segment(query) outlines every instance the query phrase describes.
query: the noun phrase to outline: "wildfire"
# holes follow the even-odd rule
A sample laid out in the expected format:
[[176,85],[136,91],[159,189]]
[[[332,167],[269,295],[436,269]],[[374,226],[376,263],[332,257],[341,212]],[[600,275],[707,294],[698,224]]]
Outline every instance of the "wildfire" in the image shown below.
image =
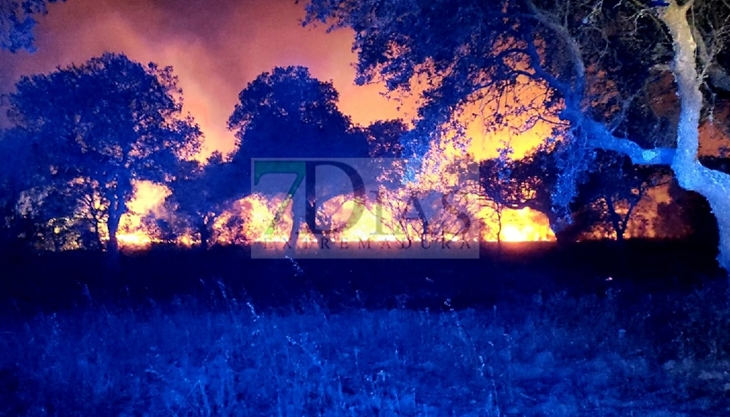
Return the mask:
[[[528,208],[524,208],[520,210],[515,210],[507,209],[502,215],[502,226],[499,240],[507,242],[548,241],[556,241],[554,233],[550,227],[548,219],[543,213]],[[485,236],[485,240],[497,241],[496,234],[492,232],[492,236]],[[490,224],[487,230],[499,230],[498,224]]]
[[142,218],[146,215],[152,213],[157,213],[163,202],[170,192],[166,187],[145,181],[134,182],[135,191],[134,197],[127,205],[129,211],[123,215],[117,235],[117,240],[121,248],[138,249],[143,249],[148,247],[155,243],[160,243],[162,240],[153,238],[143,223]]
[[[257,195],[252,195],[236,202],[231,210],[218,217],[214,226],[213,241],[225,244],[242,244],[254,242],[289,242],[292,224],[292,211],[290,206],[281,216],[279,221],[270,233],[266,233],[274,218],[279,205],[283,202],[283,198],[268,201]],[[544,241],[554,241],[555,237],[544,214],[528,208],[518,210],[504,209],[499,217],[493,210],[485,208],[475,216],[481,224],[481,241],[497,241],[497,231],[501,230],[500,240],[506,242]],[[365,241],[377,242],[388,241],[392,242],[404,237],[409,237],[417,241],[421,238],[418,221],[403,222],[392,206],[376,207],[372,205],[365,206],[361,216],[355,224],[336,233],[332,236],[339,240],[352,242]],[[359,203],[345,196],[338,196],[324,203],[319,212],[319,220],[324,220],[329,226],[335,228],[344,224]],[[127,216],[123,232],[117,235],[120,246],[130,248],[146,248],[161,241],[151,237],[137,216]],[[308,245],[317,240],[302,220],[298,233],[297,245]],[[188,247],[200,243],[197,237],[186,234],[179,237],[176,243]],[[471,240],[477,240],[475,235]],[[451,236],[456,240],[460,238]]]
[[[337,195],[317,204],[317,226],[327,230],[335,230],[325,235],[340,242],[399,242],[403,239],[417,242],[435,237],[473,242],[486,241],[522,242],[527,241],[554,241],[555,237],[544,214],[527,208],[520,210],[502,209],[498,213],[494,207],[485,207],[480,198],[477,178],[466,175],[468,164],[475,162],[474,158],[463,158],[469,146],[468,138],[452,137],[433,145],[424,158],[424,164],[420,173],[414,181],[386,191],[387,196],[379,200],[355,201],[351,195]],[[293,206],[302,207],[304,202],[301,194],[288,201],[283,194],[266,196],[253,194],[237,201],[227,210],[216,217],[212,227],[211,244],[246,244],[272,242],[308,247],[320,239],[311,232],[301,212],[295,222],[293,216]],[[133,202],[129,203],[130,211],[123,219],[118,235],[119,245],[129,248],[144,248],[161,241],[142,219],[146,216],[159,214],[160,208],[169,191],[164,187],[140,182]],[[438,215],[442,200],[432,195],[454,192],[460,196],[460,200],[451,201],[455,211],[473,214],[471,233],[466,235],[454,234],[455,221]],[[179,231],[175,243],[185,247],[200,244],[200,238],[194,230]],[[410,199],[411,195],[420,195],[423,214],[416,215]],[[354,212],[359,212],[357,221],[347,224]],[[299,228],[292,233],[295,223]],[[426,222],[429,228],[424,232]]]
[[120,245],[120,246],[128,248],[144,248],[148,247],[153,243],[153,239],[142,231],[140,231],[133,233],[123,233],[117,235],[117,239]]

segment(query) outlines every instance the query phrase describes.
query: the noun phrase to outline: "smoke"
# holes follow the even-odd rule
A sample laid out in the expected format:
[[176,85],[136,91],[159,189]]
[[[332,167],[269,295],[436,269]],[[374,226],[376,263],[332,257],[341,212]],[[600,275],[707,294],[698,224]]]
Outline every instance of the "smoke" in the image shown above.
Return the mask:
[[234,135],[226,129],[226,122],[234,107],[239,92],[258,75],[277,66],[308,65],[313,76],[323,80],[332,80],[340,95],[340,109],[357,123],[367,124],[375,120],[402,117],[396,109],[397,103],[388,101],[379,94],[383,89],[378,85],[359,87],[353,84],[355,72],[351,64],[356,58],[351,50],[352,32],[343,30],[327,34],[323,28],[302,28],[300,21],[304,14],[303,6],[290,0],[69,0],[64,3],[50,5],[48,15],[40,18],[36,39],[38,51],[34,54],[0,52],[0,93],[9,93],[20,75],[49,72],[72,63],[81,63],[106,51],[124,53],[132,59],[143,63],[152,62],[173,67],[184,93],[184,111],[192,114],[205,134],[205,148],[201,157],[205,157],[214,150],[229,152],[235,147]]

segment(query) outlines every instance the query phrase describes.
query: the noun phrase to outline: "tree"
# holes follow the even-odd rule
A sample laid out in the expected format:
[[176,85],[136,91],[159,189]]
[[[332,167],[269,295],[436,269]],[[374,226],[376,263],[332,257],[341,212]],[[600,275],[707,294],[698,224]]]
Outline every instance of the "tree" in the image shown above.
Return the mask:
[[511,149],[507,148],[501,149],[499,158],[495,158],[483,161],[479,164],[479,178],[483,196],[487,206],[492,209],[496,217],[497,229],[495,233],[498,245],[501,249],[501,238],[503,226],[503,221],[502,221],[504,210],[508,208],[515,209],[525,207],[530,199],[527,189],[522,186],[527,183],[511,174],[517,162],[510,159]]
[[580,186],[578,195],[574,203],[575,211],[580,210],[591,213],[587,217],[592,219],[590,226],[599,226],[614,237],[618,241],[623,241],[629,226],[629,221],[637,218],[636,209],[643,200],[647,199],[649,190],[662,185],[668,184],[671,173],[661,167],[632,165],[628,157],[614,153],[600,152],[595,161],[601,167],[589,176],[585,183]]
[[558,227],[561,220],[551,209],[552,204],[551,192],[559,176],[556,155],[559,149],[559,143],[552,146],[544,144],[520,159],[511,159],[511,150],[507,148],[501,149],[499,157],[479,162],[479,180],[481,187],[481,192],[488,205],[495,210],[500,234],[502,212],[507,208],[517,210],[528,208],[547,214],[551,226],[559,231],[555,234],[558,241],[564,241],[563,227]]
[[33,15],[43,15],[47,14],[47,3],[54,3],[59,0],[5,0],[0,3],[0,48],[14,53],[20,50],[25,50],[29,52],[35,52],[33,30],[37,23]]
[[401,140],[408,130],[408,128],[402,120],[397,119],[395,120],[377,121],[362,129],[363,134],[366,136],[369,147],[369,156],[372,158],[402,158],[404,147]]
[[31,143],[21,129],[10,129],[0,132],[0,157],[4,162],[0,167],[0,215],[0,241],[3,247],[17,245],[21,240],[27,243],[31,243],[34,233],[34,224],[27,211],[23,209],[23,198],[29,190],[36,186],[39,180],[38,176],[37,163],[40,153],[39,148]]
[[683,239],[709,247],[718,239],[718,230],[717,223],[705,198],[695,192],[683,190],[678,184],[676,180],[672,180],[669,185],[669,191],[670,201],[659,204],[653,227],[657,237],[667,239]]
[[364,128],[358,128],[365,137],[369,146],[369,157],[379,160],[381,164],[379,183],[383,187],[391,189],[402,187],[407,161],[395,160],[402,158],[405,148],[403,144],[403,140],[406,136],[409,130],[408,126],[400,119],[393,120],[376,121]]
[[181,116],[181,93],[171,67],[161,68],[154,64],[144,66],[118,54],[105,54],[80,65],[74,65],[43,75],[24,76],[16,85],[16,91],[10,95],[9,118],[26,133],[33,146],[43,150],[39,165],[47,188],[72,195],[77,202],[76,206],[67,207],[69,215],[80,209],[100,242],[105,232],[108,236],[107,250],[113,253],[119,248],[116,236],[120,221],[134,192],[134,182],[146,180],[163,184],[171,179],[181,160],[190,158],[199,150],[201,133],[191,118]]
[[[337,109],[338,93],[330,82],[324,82],[313,78],[306,67],[277,67],[273,71],[261,74],[239,93],[239,100],[228,122],[229,129],[234,130],[238,140],[237,149],[231,161],[235,168],[230,173],[239,184],[238,195],[242,197],[250,192],[251,158],[367,158],[369,149],[365,135],[353,127],[350,119]],[[299,216],[294,216],[289,245],[295,243],[301,220]]]
[[0,157],[5,162],[0,169],[0,183],[3,191],[0,195],[0,210],[2,210],[2,221],[0,225],[3,246],[19,248],[26,245],[40,249],[57,250],[79,247],[96,247],[98,241],[83,230],[87,212],[75,209],[82,206],[76,201],[76,193],[83,184],[71,183],[63,189],[54,188],[48,184],[48,176],[40,166],[45,157],[41,148],[25,130],[13,128],[3,132],[0,142]]
[[239,144],[233,158],[236,163],[242,159],[296,157],[310,158],[323,157],[368,157],[368,143],[353,127],[349,117],[341,113],[337,107],[339,94],[330,82],[319,81],[311,76],[306,67],[277,67],[271,72],[261,74],[239,93],[239,101],[228,121],[228,127],[235,132]]
[[227,171],[230,167],[219,152],[215,152],[208,159],[205,164],[201,164],[196,161],[191,161],[182,174],[173,180],[170,185],[171,193],[164,203],[170,206],[176,215],[181,215],[199,237],[201,249],[206,250],[209,246],[215,221],[227,207],[230,202],[228,197],[234,194],[235,185],[228,181],[230,177]]
[[[699,0],[657,2],[588,0],[579,2],[516,0],[487,2],[407,1],[384,4],[377,0],[309,0],[306,22],[329,21],[335,27],[351,27],[355,32],[355,48],[358,52],[358,83],[381,78],[391,90],[408,89],[415,75],[430,80],[424,91],[419,124],[425,133],[434,130],[471,102],[500,95],[502,91],[533,85],[534,95],[544,97],[542,111],[546,119],[557,116],[555,133],[566,145],[558,166],[562,172],[552,193],[553,210],[564,216],[586,172],[595,169],[596,148],[625,154],[637,165],[669,165],[682,188],[700,193],[708,200],[719,226],[719,264],[730,272],[730,175],[704,166],[698,161],[699,125],[712,119],[714,98],[730,92],[730,77],[727,72],[730,5],[723,1]],[[666,82],[669,75],[675,82]],[[670,100],[674,92],[678,99]]]
[[570,225],[556,225],[561,219],[551,209],[551,193],[561,173],[558,169],[561,148],[544,145],[519,160],[508,159],[503,150],[500,158],[485,160],[480,163],[480,181],[485,198],[497,212],[498,221],[503,208],[520,209],[527,207],[547,214],[553,228],[557,230],[556,237],[559,241],[573,241],[592,229],[603,229],[606,235],[611,234],[618,240],[622,240],[631,219],[637,220],[636,211],[638,204],[646,199],[649,189],[668,183],[669,171],[662,167],[632,165],[627,157],[615,153],[599,151],[596,160],[597,169],[589,174],[579,187],[569,207],[571,219]]

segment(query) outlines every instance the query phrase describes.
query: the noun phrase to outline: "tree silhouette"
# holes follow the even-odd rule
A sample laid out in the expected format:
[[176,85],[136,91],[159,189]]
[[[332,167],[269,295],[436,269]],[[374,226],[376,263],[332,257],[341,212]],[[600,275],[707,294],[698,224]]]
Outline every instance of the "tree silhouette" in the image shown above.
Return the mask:
[[10,247],[15,246],[22,242],[31,244],[35,235],[35,225],[28,210],[23,207],[22,198],[40,182],[37,162],[40,154],[39,148],[33,145],[22,130],[15,128],[0,132],[0,157],[4,162],[0,167],[0,209],[0,224],[1,236],[0,241],[3,247]]
[[562,240],[562,226],[559,218],[551,209],[552,204],[551,193],[559,175],[555,157],[555,147],[542,145],[521,159],[513,159],[509,157],[509,150],[505,149],[500,152],[500,157],[481,161],[479,165],[479,178],[481,190],[488,205],[494,209],[500,229],[502,212],[506,208],[517,210],[527,208],[546,213],[558,240]]
[[[228,122],[229,129],[234,130],[238,140],[237,149],[231,159],[234,167],[229,173],[234,177],[229,181],[239,183],[238,196],[250,194],[251,158],[335,158],[354,157],[367,158],[369,151],[367,139],[337,107],[338,95],[331,82],[323,82],[312,77],[306,67],[277,67],[273,71],[261,74],[239,93],[239,100]],[[291,232],[290,245],[295,242],[301,221],[300,216],[293,216],[294,224]]]
[[406,134],[408,128],[402,120],[396,119],[397,120],[375,121],[361,131],[366,137],[369,147],[369,156],[373,158],[400,158],[403,156],[404,146],[401,142],[402,137]]
[[730,91],[727,50],[730,8],[725,1],[702,1],[632,2],[589,0],[575,3],[534,0],[479,2],[456,2],[449,0],[425,2],[396,2],[386,7],[377,0],[309,0],[305,23],[330,22],[333,27],[349,27],[355,31],[359,84],[381,78],[391,90],[410,90],[413,79],[425,79],[418,125],[425,133],[432,132],[458,114],[458,110],[480,100],[497,100],[510,90],[517,95],[530,90],[532,107],[516,109],[555,123],[555,137],[566,144],[558,165],[561,173],[552,194],[553,210],[565,218],[586,172],[599,168],[595,163],[596,148],[627,154],[636,165],[669,165],[682,188],[698,192],[707,198],[718,221],[720,236],[718,263],[730,272],[730,174],[704,167],[698,160],[700,123],[712,121],[715,99]]
[[205,164],[201,164],[196,161],[190,161],[185,168],[183,173],[173,180],[170,184],[171,193],[165,202],[177,215],[182,216],[183,219],[199,237],[201,249],[206,250],[209,246],[215,221],[227,207],[237,185],[230,182],[231,176],[228,172],[230,164],[225,161],[220,153],[215,152],[208,159]]
[[54,3],[60,0],[5,0],[0,3],[0,48],[14,53],[20,50],[25,50],[31,52],[35,52],[33,30],[37,22],[34,15],[45,15],[47,12],[47,3]]
[[364,138],[355,131],[348,116],[341,113],[337,107],[339,95],[330,82],[322,82],[312,77],[306,67],[277,67],[271,72],[261,74],[239,93],[239,100],[228,122],[229,128],[235,131],[238,142],[238,148],[233,158],[234,162],[253,157],[260,158],[308,157],[368,157],[368,145]]
[[664,167],[632,165],[627,157],[613,153],[600,152],[596,159],[596,164],[600,165],[599,169],[590,175],[586,182],[580,186],[578,195],[573,204],[575,212],[581,211],[584,217],[583,228],[598,226],[613,236],[618,241],[623,241],[631,219],[637,219],[636,210],[639,204],[648,197],[648,192],[653,188],[668,184],[672,173]]
[[160,68],[154,64],[144,66],[118,54],[105,54],[80,65],[74,65],[43,75],[24,76],[17,84],[15,92],[11,94],[9,116],[42,153],[39,164],[47,189],[73,197],[77,204],[66,207],[68,218],[76,211],[81,211],[100,242],[104,234],[108,234],[107,249],[114,254],[118,248],[116,234],[127,204],[134,192],[134,182],[145,180],[160,183],[169,182],[182,159],[191,158],[200,147],[200,131],[190,117],[181,117],[181,92],[170,67]]

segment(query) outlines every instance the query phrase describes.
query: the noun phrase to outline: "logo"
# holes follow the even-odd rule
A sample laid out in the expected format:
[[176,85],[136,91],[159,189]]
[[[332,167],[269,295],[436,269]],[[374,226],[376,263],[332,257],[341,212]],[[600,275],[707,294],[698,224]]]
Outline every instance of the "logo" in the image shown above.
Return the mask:
[[461,172],[424,176],[413,181],[406,180],[405,172],[408,161],[403,159],[378,159],[345,158],[341,159],[252,159],[252,192],[270,203],[270,215],[261,235],[253,237],[251,255],[255,258],[419,258],[478,258],[480,230],[476,215],[479,206],[474,188],[478,182],[476,170],[465,169]]

